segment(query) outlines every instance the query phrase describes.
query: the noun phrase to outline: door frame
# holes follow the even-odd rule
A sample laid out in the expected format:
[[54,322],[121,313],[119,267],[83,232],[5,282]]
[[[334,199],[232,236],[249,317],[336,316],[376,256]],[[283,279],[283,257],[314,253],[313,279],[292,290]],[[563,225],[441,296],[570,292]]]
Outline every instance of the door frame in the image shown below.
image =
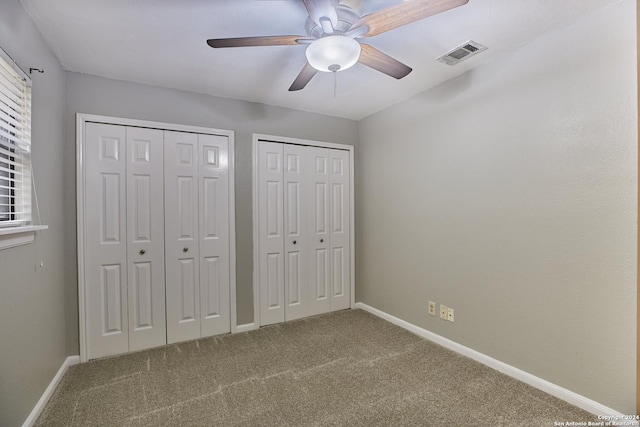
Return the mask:
[[354,170],[355,157],[354,152],[355,147],[351,145],[271,135],[254,133],[252,146],[253,200],[252,212],[253,218],[253,323],[238,326],[238,329],[245,330],[257,329],[261,326],[259,298],[260,297],[259,282],[259,251],[258,234],[259,222],[258,209],[259,205],[258,192],[259,185],[258,180],[258,145],[259,141],[308,146],[332,149],[338,149],[348,151],[350,155],[350,201],[350,240],[351,244],[350,257],[350,309],[355,308],[355,211]]
[[231,332],[237,332],[236,291],[236,251],[235,206],[235,182],[234,131],[167,123],[80,113],[76,113],[76,170],[77,260],[79,337],[80,362],[88,361],[86,324],[87,318],[85,299],[85,276],[84,265],[85,235],[84,231],[86,222],[84,194],[85,188],[85,170],[83,161],[85,140],[84,136],[86,123],[96,123],[174,131],[202,134],[226,136],[229,142],[228,166],[229,170],[229,194],[228,198],[229,208],[230,292],[230,314]]
[[[636,275],[637,282],[636,287],[637,296],[636,299],[637,303],[636,308],[636,413],[640,415],[640,227],[639,226],[636,233],[637,239],[637,252]],[[636,1],[636,10],[637,64],[636,72],[637,76],[637,85],[636,104],[638,107],[638,160],[636,163],[636,172],[638,175],[638,199],[637,203],[638,211],[638,221],[640,221],[640,173],[638,172],[640,165],[640,2]]]

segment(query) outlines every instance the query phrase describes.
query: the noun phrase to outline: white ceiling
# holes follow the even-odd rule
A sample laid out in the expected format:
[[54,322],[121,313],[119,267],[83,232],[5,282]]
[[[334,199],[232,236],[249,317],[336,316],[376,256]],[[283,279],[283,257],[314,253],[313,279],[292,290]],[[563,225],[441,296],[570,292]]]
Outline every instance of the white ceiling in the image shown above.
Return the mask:
[[[333,95],[333,75],[319,72],[304,90],[288,93],[288,88],[305,63],[305,45],[290,46],[213,49],[207,46],[206,39],[213,38],[273,35],[305,35],[304,25],[307,14],[300,0],[20,0],[65,70],[117,79],[275,105],[358,120],[406,99],[482,64],[507,54],[541,36],[577,21],[582,17],[622,0],[472,0],[466,5],[366,40],[370,44],[412,67],[414,71],[402,80],[396,80],[359,64],[338,74],[337,96]],[[487,46],[488,50],[453,67],[434,61],[436,57],[470,39]],[[401,0],[342,0],[363,14],[395,4]]]

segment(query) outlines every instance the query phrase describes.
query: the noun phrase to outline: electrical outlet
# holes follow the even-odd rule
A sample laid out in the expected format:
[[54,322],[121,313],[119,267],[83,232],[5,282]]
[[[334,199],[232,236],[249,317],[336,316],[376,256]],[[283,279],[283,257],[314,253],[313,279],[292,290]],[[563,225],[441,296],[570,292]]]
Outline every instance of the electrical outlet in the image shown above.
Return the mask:
[[448,321],[454,322],[454,309],[452,308],[448,308]]
[[440,307],[440,318],[444,320],[447,320],[448,318],[448,308],[444,305],[441,304]]
[[436,314],[436,303],[432,301],[429,301],[428,304],[428,311],[429,315],[435,316]]

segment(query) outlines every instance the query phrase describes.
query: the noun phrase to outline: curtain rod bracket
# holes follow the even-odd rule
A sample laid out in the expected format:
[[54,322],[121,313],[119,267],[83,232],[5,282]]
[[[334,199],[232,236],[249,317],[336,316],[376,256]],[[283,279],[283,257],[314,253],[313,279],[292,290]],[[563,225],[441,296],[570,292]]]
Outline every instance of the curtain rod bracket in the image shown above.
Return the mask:
[[29,68],[29,73],[32,74],[33,74],[34,71],[36,71],[42,74],[43,72],[44,74],[44,69],[33,68]]

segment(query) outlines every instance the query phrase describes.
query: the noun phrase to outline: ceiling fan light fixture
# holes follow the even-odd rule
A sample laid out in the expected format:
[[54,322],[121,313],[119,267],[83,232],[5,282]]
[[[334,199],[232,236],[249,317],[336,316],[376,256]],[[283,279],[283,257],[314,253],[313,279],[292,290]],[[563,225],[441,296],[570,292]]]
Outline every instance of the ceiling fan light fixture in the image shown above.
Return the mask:
[[359,59],[361,51],[360,44],[352,38],[341,35],[331,35],[316,40],[309,45],[306,50],[306,56],[310,65],[318,71],[327,72],[343,71],[351,67],[357,63]]

